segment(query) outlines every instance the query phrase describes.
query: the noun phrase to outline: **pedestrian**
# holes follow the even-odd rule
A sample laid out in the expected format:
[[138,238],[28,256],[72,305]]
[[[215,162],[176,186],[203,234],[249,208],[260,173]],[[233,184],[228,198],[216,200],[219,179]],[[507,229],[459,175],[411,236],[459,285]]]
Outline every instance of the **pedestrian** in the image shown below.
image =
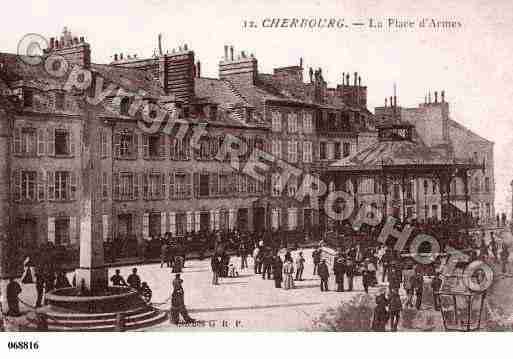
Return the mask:
[[499,258],[498,257],[498,245],[496,240],[495,239],[493,231],[491,234],[491,240],[489,245],[495,261],[498,262]]
[[431,283],[431,287],[433,292],[433,296],[434,306],[436,311],[440,311],[441,307],[440,305],[440,301],[438,293],[441,289],[442,281],[440,277],[440,274],[437,272],[434,277]]
[[267,273],[267,279],[269,280],[271,279],[272,263],[272,254],[271,254],[269,249],[265,249],[263,256],[263,264],[262,279],[265,279]]
[[412,307],[413,305],[413,296],[414,292],[413,285],[413,280],[415,273],[414,269],[410,266],[404,271],[403,276],[403,287],[406,293],[407,299],[405,305],[407,307]]
[[255,275],[256,274],[260,274],[260,269],[259,271],[260,263],[260,249],[258,245],[255,245],[255,247],[253,251],[254,270]]
[[296,260],[296,276],[295,280],[297,281],[301,281],[303,280],[302,275],[303,275],[305,259],[303,256],[303,254],[301,250]]
[[212,284],[215,285],[219,285],[219,273],[221,265],[221,257],[216,253],[214,253],[211,259],[211,268],[213,276],[212,280]]
[[241,270],[247,268],[248,268],[247,258],[247,254],[246,245],[243,240],[242,242],[241,240],[239,247],[239,252],[241,264]]
[[348,291],[353,291],[354,278],[355,270],[355,266],[352,258],[351,257],[347,257],[346,261],[345,272],[348,282]]
[[137,268],[133,268],[132,271],[132,275],[131,273],[127,279],[127,282],[130,287],[138,291],[139,291],[141,283],[141,280],[138,274],[137,273]]
[[36,291],[37,295],[36,304],[36,308],[38,308],[42,306],[45,284],[44,278],[41,272],[37,271],[36,274]]
[[398,289],[393,288],[390,292],[389,303],[389,309],[390,323],[391,331],[396,332],[400,318],[400,316],[402,309],[402,304]]
[[294,271],[294,267],[293,262],[291,257],[286,255],[285,258],[285,262],[283,266],[283,273],[284,275],[283,286],[286,290],[294,288],[294,281],[293,277]]
[[335,258],[333,267],[333,271],[335,275],[335,279],[337,284],[337,292],[343,292],[344,290],[344,276],[346,269],[346,265],[344,257],[339,253],[339,255]]
[[121,270],[117,269],[116,268],[115,273],[110,279],[110,282],[111,280],[113,286],[127,286],[127,284],[123,277],[121,276],[120,271]]
[[10,278],[8,283],[6,287],[6,294],[7,298],[8,310],[7,315],[16,317],[21,315],[19,308],[19,295],[22,291],[21,286],[13,279],[15,278]]
[[329,269],[326,263],[326,259],[322,259],[318,267],[318,274],[321,280],[320,283],[320,287],[321,291],[329,291],[328,285],[329,275]]
[[312,257],[314,266],[313,273],[314,277],[317,273],[318,268],[321,258],[321,250],[317,247],[312,253]]
[[170,266],[169,255],[169,246],[167,243],[163,243],[161,247],[161,261],[160,266],[162,269],[165,263],[169,269]]
[[415,306],[417,310],[420,310],[422,302],[422,300],[424,281],[423,275],[420,271],[420,270],[415,273],[415,274],[413,278],[413,287],[415,294],[416,299]]
[[386,325],[389,319],[389,314],[387,309],[388,301],[385,296],[384,291],[375,297],[376,302],[376,306],[374,310],[372,325],[372,331],[382,332],[386,331]]
[[365,293],[368,293],[368,288],[373,285],[375,274],[375,267],[373,263],[371,263],[369,258],[366,258],[362,266],[362,282],[364,289]]
[[507,267],[508,260],[509,256],[509,251],[505,243],[503,243],[501,252],[500,257],[502,264],[502,273],[505,274],[508,272]]
[[183,259],[184,257],[180,255],[176,255],[178,256],[175,256],[173,263],[172,273],[181,273],[184,265]]
[[389,289],[392,290],[399,290],[402,280],[402,272],[399,266],[399,262],[393,262],[390,267],[389,270]]
[[273,278],[275,282],[275,288],[281,288],[281,286],[283,279],[283,263],[279,255],[276,255],[274,259],[273,266]]
[[178,325],[180,321],[179,320],[180,314],[186,323],[192,323],[196,321],[189,316],[185,305],[184,298],[184,291],[182,285],[183,281],[180,277],[180,274],[176,274],[175,278],[173,281],[173,291],[171,297],[171,319],[174,324]]
[[34,282],[32,274],[31,265],[32,267],[32,262],[29,256],[27,256],[23,263],[24,267],[24,272],[22,276],[21,282],[24,284],[30,284]]

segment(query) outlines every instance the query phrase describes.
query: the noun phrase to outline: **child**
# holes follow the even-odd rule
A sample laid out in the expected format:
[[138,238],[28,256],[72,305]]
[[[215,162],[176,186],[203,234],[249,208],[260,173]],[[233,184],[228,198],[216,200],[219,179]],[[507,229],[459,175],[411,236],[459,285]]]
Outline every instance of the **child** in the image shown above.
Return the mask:
[[228,276],[231,277],[238,277],[239,275],[239,274],[236,268],[233,264],[234,263],[230,263],[229,266]]

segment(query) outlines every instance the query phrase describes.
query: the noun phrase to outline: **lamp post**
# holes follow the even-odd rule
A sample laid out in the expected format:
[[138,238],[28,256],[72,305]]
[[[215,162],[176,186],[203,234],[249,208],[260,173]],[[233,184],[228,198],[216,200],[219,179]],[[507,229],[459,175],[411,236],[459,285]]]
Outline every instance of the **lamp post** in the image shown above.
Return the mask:
[[463,271],[457,268],[458,274],[445,276],[440,292],[434,294],[436,295],[440,304],[444,328],[447,331],[465,332],[478,331],[481,329],[481,322],[483,309],[487,291],[487,283],[491,283],[493,274],[488,266],[481,266],[482,262],[477,261],[472,263]]

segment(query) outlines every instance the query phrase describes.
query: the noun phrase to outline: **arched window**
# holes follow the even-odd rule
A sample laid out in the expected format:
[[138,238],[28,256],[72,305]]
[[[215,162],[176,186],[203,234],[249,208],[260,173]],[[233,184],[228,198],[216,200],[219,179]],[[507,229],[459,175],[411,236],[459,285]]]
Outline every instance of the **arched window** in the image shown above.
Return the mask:
[[130,103],[130,99],[127,97],[123,97],[120,103],[120,114],[126,116],[130,115],[129,114]]

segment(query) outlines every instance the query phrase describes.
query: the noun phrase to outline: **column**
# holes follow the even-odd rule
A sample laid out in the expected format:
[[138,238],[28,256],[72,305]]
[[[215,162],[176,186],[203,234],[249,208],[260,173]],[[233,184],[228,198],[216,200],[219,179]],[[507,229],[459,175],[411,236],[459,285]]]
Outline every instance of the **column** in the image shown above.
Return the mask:
[[100,146],[99,130],[101,126],[98,116],[90,110],[86,108],[88,112],[82,121],[81,162],[81,178],[79,188],[80,214],[80,267],[76,270],[77,286],[83,286],[90,292],[100,291],[108,286],[107,271],[104,265],[103,228],[101,209],[102,205],[101,191],[102,175],[102,165],[101,156],[99,152]]

